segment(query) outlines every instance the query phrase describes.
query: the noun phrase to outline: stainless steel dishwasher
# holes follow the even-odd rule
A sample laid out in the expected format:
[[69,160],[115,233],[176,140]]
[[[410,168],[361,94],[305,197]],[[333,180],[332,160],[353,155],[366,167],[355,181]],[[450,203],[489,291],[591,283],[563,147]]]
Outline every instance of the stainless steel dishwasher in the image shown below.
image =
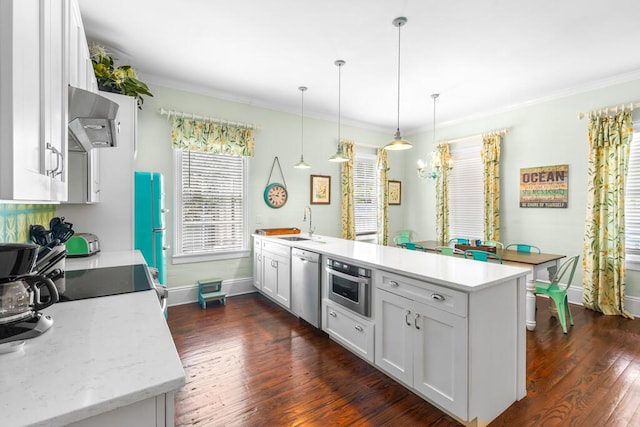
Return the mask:
[[320,328],[321,311],[320,286],[320,255],[316,253],[301,249],[293,248],[291,268],[292,276],[292,311],[298,316],[316,327]]

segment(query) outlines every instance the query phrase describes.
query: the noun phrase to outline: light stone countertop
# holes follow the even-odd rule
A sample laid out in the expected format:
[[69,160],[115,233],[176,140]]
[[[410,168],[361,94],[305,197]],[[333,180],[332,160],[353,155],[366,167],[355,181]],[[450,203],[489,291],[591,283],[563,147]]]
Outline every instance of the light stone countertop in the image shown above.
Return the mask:
[[[268,236],[253,234],[254,238],[262,238],[273,242],[311,251],[346,261],[351,261],[363,267],[379,269],[426,281],[465,292],[471,292],[481,290],[499,283],[519,277],[524,276],[531,271],[526,268],[477,261],[454,256],[446,256],[441,254],[419,251],[414,251],[392,246],[386,246],[325,236],[315,235],[309,240],[289,241],[281,238],[286,236]],[[301,233],[295,236],[309,238],[308,233]]]
[[[23,348],[17,352],[0,354],[0,425],[5,427],[29,425],[48,426],[60,426],[178,389],[185,383],[185,374],[155,291],[144,291],[54,304],[42,312],[53,317],[54,325],[41,336],[26,341]],[[131,251],[130,255],[105,253],[92,261],[99,261],[101,267],[119,265],[140,261],[141,257]],[[79,265],[73,267],[83,268],[80,261],[67,260]]]

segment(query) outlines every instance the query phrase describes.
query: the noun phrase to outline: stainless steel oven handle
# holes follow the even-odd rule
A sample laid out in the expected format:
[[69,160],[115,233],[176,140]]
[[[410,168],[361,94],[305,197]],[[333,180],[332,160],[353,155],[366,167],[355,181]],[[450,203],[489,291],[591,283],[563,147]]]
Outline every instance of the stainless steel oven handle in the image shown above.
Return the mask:
[[354,276],[337,271],[329,267],[325,267],[325,268],[328,273],[344,279],[360,283],[369,283],[370,279],[370,278]]

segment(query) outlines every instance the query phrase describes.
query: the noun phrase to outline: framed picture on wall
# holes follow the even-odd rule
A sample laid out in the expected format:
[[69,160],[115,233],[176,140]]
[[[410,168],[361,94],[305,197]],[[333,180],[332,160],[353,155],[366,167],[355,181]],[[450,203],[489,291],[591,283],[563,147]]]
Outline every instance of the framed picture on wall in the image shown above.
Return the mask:
[[388,205],[401,205],[401,181],[396,181],[388,180]]
[[310,175],[310,204],[330,204],[331,184],[331,176],[317,175]]

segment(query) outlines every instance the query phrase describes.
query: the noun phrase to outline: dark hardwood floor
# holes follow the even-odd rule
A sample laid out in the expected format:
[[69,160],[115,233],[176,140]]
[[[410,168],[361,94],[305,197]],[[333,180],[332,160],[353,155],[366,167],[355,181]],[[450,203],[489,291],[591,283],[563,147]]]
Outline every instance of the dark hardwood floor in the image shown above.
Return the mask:
[[[299,320],[258,293],[227,298],[226,306],[212,304],[204,311],[195,303],[169,308],[168,322],[186,373],[186,385],[176,394],[175,421],[177,426],[457,426],[456,421],[328,338],[326,334]],[[574,426],[640,426],[640,321],[606,316],[572,305],[575,324],[565,336],[556,319],[548,316],[547,299],[538,298],[538,326],[535,332],[527,332],[527,397],[511,405],[491,426],[569,425]]]

